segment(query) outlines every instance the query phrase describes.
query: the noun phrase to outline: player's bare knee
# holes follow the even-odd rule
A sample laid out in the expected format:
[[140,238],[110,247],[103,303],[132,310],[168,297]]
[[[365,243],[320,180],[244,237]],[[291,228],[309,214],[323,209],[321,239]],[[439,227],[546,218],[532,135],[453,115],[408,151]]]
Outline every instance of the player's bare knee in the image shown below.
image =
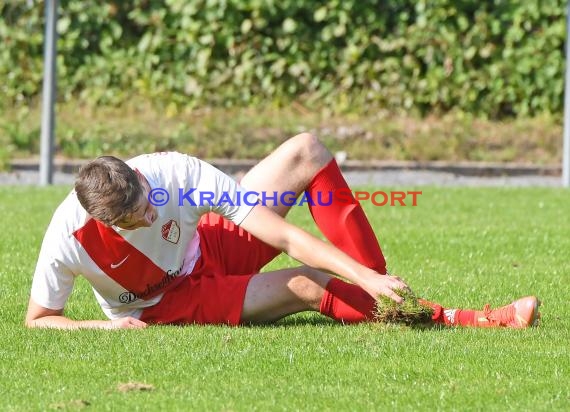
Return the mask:
[[330,161],[333,157],[329,150],[325,147],[315,135],[311,133],[305,132],[297,135],[290,139],[295,147],[299,161],[308,166],[312,166],[319,169]]
[[319,299],[319,292],[320,288],[313,280],[302,274],[300,274],[291,278],[288,283],[288,288],[296,297],[302,301],[311,305]]
[[322,297],[327,282],[328,284],[329,275],[312,268],[304,266],[300,268],[298,272],[289,279],[288,288],[297,296],[307,303],[319,303]]

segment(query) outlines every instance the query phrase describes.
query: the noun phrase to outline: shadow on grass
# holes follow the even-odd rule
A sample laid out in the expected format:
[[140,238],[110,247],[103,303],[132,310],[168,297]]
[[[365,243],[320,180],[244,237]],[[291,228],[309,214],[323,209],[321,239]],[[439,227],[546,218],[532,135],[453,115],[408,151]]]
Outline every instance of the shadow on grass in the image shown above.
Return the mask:
[[[273,329],[310,326],[321,327],[341,328],[355,326],[360,324],[345,324],[317,314],[295,314],[274,322],[262,323],[246,323],[236,326],[240,328],[255,329]],[[405,330],[432,330],[447,329],[446,327],[430,323],[426,324],[406,324],[394,322],[385,322],[371,321],[366,324],[375,327],[385,329],[399,328]],[[197,327],[202,326],[207,327],[234,328],[234,326],[226,325],[208,325],[187,324],[183,325],[151,325],[153,326],[182,328],[185,327]]]

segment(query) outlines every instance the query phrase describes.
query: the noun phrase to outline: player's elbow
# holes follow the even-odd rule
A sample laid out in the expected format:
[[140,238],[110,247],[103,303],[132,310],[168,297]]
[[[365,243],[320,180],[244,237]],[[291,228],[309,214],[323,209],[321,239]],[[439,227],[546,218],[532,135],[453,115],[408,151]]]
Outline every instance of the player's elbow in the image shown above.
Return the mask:
[[51,316],[61,316],[63,313],[63,309],[50,309],[45,307],[38,304],[32,299],[30,299],[27,312],[24,321],[24,325],[29,328],[34,328],[42,326],[47,319],[43,319]]
[[25,317],[24,322],[24,326],[28,328],[34,328],[38,327],[38,321],[43,316],[39,315],[35,315],[31,312],[29,310]]
[[24,326],[27,328],[33,328],[37,327],[36,319],[30,318],[27,315],[26,318],[24,320]]

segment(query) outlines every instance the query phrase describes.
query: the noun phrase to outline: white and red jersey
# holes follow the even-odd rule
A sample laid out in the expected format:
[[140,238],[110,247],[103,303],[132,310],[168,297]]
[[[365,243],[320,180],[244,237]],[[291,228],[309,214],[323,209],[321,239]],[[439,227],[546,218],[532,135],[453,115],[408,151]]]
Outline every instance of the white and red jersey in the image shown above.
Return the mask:
[[160,189],[154,203],[168,201],[162,206],[156,206],[158,216],[151,227],[128,230],[106,226],[90,217],[80,204],[74,191],[69,194],[56,211],[45,234],[32,283],[31,297],[38,304],[49,309],[62,309],[72,289],[76,275],[83,275],[92,286],[97,299],[106,315],[111,319],[126,316],[139,317],[143,308],[157,304],[166,290],[177,285],[185,276],[189,275],[200,255],[200,240],[196,230],[199,217],[212,210],[239,225],[251,210],[257,198],[253,195],[244,200],[240,196],[246,192],[231,178],[212,166],[196,158],[175,152],[142,155],[127,161],[128,165],[142,173],[148,181],[152,189]]

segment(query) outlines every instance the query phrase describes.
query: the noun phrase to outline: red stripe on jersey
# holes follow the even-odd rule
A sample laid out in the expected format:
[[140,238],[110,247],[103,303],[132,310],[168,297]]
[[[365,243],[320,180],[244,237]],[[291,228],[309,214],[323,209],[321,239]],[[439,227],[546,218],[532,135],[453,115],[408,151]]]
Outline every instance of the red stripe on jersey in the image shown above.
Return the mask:
[[151,261],[146,255],[129,243],[113,229],[91,218],[84,226],[73,233],[76,238],[91,258],[103,272],[127,290],[135,294],[138,298],[145,299],[151,298],[178,284],[183,278],[172,275],[167,275],[164,270]]

